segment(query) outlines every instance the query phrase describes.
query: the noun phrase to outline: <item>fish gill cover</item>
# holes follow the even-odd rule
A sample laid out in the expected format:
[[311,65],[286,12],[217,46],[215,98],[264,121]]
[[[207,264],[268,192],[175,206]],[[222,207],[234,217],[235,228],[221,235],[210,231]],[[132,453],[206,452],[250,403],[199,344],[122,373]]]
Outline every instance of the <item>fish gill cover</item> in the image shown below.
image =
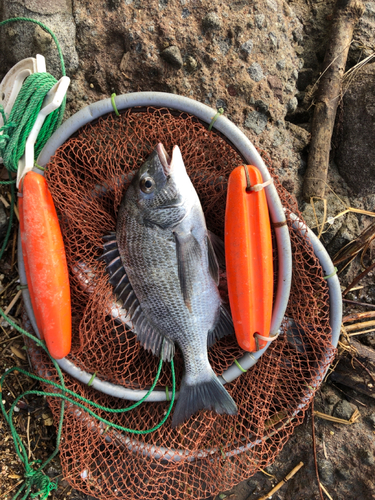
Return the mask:
[[[317,388],[334,353],[330,338],[328,287],[317,259],[308,241],[297,230],[290,230],[293,255],[293,279],[287,317],[294,320],[297,327],[286,335],[286,322],[282,334],[271,345],[255,366],[225,387],[238,406],[238,416],[219,415],[209,411],[199,411],[177,428],[171,429],[171,416],[162,427],[150,434],[137,436],[104,429],[98,421],[69,405],[64,422],[62,443],[60,449],[64,475],[72,486],[99,499],[112,500],[120,498],[146,499],[163,498],[167,499],[204,498],[230,488],[273,462],[296,426],[302,423],[307,406],[306,392],[309,385]],[[234,148],[216,132],[210,132],[193,116],[164,109],[141,109],[134,108],[117,117],[111,114],[84,127],[57,150],[50,162],[46,174],[60,220],[71,277],[73,345],[69,358],[82,369],[112,383],[135,389],[146,388],[153,383],[159,360],[140,345],[131,330],[118,325],[107,311],[114,294],[103,262],[99,259],[103,251],[103,235],[115,231],[118,209],[125,190],[136,172],[158,143],[162,142],[169,153],[176,144],[180,147],[187,171],[201,201],[208,229],[223,239],[227,180],[232,169],[245,162]],[[146,403],[129,412],[111,415],[99,410],[101,416],[130,429],[150,429],[161,421],[168,407],[168,402]],[[233,335],[221,339],[209,349],[209,362],[218,376],[244,354]],[[128,406],[127,402],[101,393],[65,375],[66,387],[102,405],[115,408]],[[35,370],[44,377],[57,381],[57,375],[47,357],[30,344],[31,359]],[[300,216],[296,202],[273,177],[284,207]],[[95,271],[94,281],[85,287],[77,274],[77,263]],[[157,386],[172,386],[170,366],[165,363]],[[178,390],[183,372],[183,359],[176,348],[175,361]],[[225,272],[221,272],[220,293],[223,300],[227,301]],[[56,422],[60,411],[60,401],[49,400]],[[277,278],[277,255],[274,251],[274,271]],[[262,154],[269,168],[271,162]],[[27,320],[24,327],[31,328]]]

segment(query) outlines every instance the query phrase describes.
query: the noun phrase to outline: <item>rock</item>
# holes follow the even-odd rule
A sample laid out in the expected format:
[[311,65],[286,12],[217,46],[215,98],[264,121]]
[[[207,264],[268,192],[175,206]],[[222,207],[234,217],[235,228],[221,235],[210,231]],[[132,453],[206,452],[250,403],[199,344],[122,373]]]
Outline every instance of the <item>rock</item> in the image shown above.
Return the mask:
[[121,60],[120,65],[119,67],[121,72],[126,73],[131,64],[132,55],[130,51],[124,54]]
[[202,25],[205,30],[212,31],[221,29],[222,23],[217,13],[213,12],[209,12],[203,19],[202,21]]
[[375,464],[375,460],[374,455],[372,451],[366,448],[362,448],[358,450],[358,455],[360,459],[365,465],[372,466]]
[[64,0],[50,0],[47,2],[40,2],[40,0],[24,0],[25,7],[29,10],[35,13],[41,14],[45,14],[49,15],[59,13],[63,13],[67,11],[71,13],[72,11],[72,6],[70,1]]
[[336,469],[336,471],[335,471],[339,479],[346,481],[350,480],[351,478],[351,472],[349,468],[339,468],[341,469]]
[[188,8],[183,8],[181,15],[182,18],[185,19],[191,15],[191,13]]
[[274,95],[282,104],[283,100],[283,87],[282,82],[279,77],[272,75],[267,76],[267,81],[269,86],[272,90],[274,94]]
[[49,49],[52,42],[52,37],[39,26],[37,25],[35,28],[34,36],[34,40],[36,48],[36,51],[39,53],[45,54]]
[[189,73],[193,73],[196,69],[198,64],[196,60],[191,56],[187,56],[185,62],[184,66],[187,72]]
[[332,485],[334,482],[334,467],[330,460],[323,459],[318,461],[318,467],[320,480],[326,485]]
[[375,64],[373,63],[365,66],[350,85],[344,96],[343,105],[341,130],[338,134],[338,145],[335,155],[335,160],[340,173],[354,192],[362,195],[371,194],[375,189],[375,150],[372,146],[372,141],[375,136],[375,95],[373,91],[375,84]]
[[265,26],[265,23],[266,19],[264,14],[258,14],[254,16],[255,23],[258,28],[261,29]]
[[[38,0],[26,0],[22,2],[4,1],[2,8],[2,20],[14,17],[27,17],[43,22],[55,35],[61,47],[65,63],[67,73],[74,73],[78,68],[78,57],[75,44],[76,40],[76,27],[72,13],[72,0],[52,0],[44,3]],[[9,68],[21,60],[28,57],[34,57],[39,50],[46,59],[46,71],[58,79],[61,75],[61,65],[59,55],[54,43],[48,43],[50,36],[46,31],[32,23],[22,22],[16,22],[11,24],[11,30],[15,35],[14,39],[7,36],[2,39],[2,52]]]
[[374,429],[375,427],[375,413],[373,413],[368,416],[368,420],[370,424]]
[[241,45],[240,50],[241,53],[246,59],[248,55],[249,56],[253,48],[253,41],[250,39]]
[[179,69],[183,66],[183,62],[182,58],[181,53],[178,47],[173,45],[174,46],[170,46],[162,51],[160,55],[167,62],[172,66],[178,69]]
[[285,59],[284,59],[277,61],[276,64],[277,69],[281,71],[281,70],[285,69],[286,65],[286,63]]
[[226,101],[222,99],[218,99],[216,102],[216,109],[222,108],[223,110],[224,108],[224,112],[227,108],[227,103]]
[[302,29],[294,29],[292,33],[294,41],[300,44],[303,42],[303,38]]
[[341,419],[350,420],[351,417],[354,412],[357,408],[356,406],[346,400],[341,400],[335,407],[333,413],[334,416]]
[[256,110],[264,114],[265,114],[268,112],[269,106],[261,100],[256,100],[254,104],[255,104]]
[[248,69],[247,67],[247,72],[248,72],[253,81],[257,82],[261,81],[264,77],[263,71],[261,66],[257,63],[253,63]]
[[267,116],[257,111],[253,111],[253,112],[248,113],[247,117],[245,121],[244,126],[254,131],[257,135],[261,134],[264,130],[267,124],[268,119]]
[[288,101],[286,108],[288,114],[290,114],[294,112],[297,109],[298,105],[298,101],[297,97],[294,97]]
[[276,35],[272,32],[270,32],[268,36],[271,42],[271,47],[275,49],[279,48],[278,47],[278,39]]

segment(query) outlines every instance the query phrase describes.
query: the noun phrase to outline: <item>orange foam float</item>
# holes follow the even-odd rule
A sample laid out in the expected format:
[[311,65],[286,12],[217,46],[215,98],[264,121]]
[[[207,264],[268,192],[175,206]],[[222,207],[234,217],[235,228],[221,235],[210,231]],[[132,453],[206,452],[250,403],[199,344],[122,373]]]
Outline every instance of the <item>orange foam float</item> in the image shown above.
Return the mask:
[[57,360],[64,357],[70,352],[71,344],[71,308],[69,278],[64,246],[58,219],[53,200],[44,177],[30,170],[25,176],[22,183],[22,191],[19,198],[19,209],[21,240],[28,286],[34,313],[41,338],[45,340],[50,355]]
[[237,340],[241,348],[247,351],[253,352],[265,347],[266,341],[261,337],[269,337],[272,313],[273,285],[273,259],[270,220],[265,192],[262,185],[263,181],[261,174],[257,168],[249,165],[236,167],[229,176],[225,222],[225,251],[228,289],[231,311]]

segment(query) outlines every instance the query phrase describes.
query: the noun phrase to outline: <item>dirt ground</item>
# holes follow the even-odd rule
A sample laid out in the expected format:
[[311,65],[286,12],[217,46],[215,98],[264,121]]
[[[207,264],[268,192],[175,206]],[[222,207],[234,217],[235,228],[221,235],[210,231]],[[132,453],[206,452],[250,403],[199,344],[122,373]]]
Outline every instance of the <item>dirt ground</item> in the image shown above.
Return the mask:
[[[226,114],[258,147],[268,152],[284,188],[294,196],[308,224],[317,231],[317,223],[323,219],[323,206],[317,203],[314,210],[301,196],[303,177],[306,170],[316,83],[320,75],[332,21],[334,1],[290,0],[272,0],[221,2],[174,0],[146,1],[138,0],[55,0],[47,3],[36,0],[2,0],[0,4],[0,20],[16,16],[26,16],[41,20],[52,28],[61,42],[71,86],[68,92],[66,118],[93,102],[118,94],[149,90],[169,92],[193,98],[215,108],[224,108]],[[351,423],[330,421],[309,410],[303,424],[298,427],[273,464],[229,490],[219,493],[217,499],[254,500],[261,498],[302,461],[304,466],[271,497],[275,500],[311,500],[326,498],[351,500],[375,498],[375,336],[372,324],[354,327],[350,325],[374,320],[357,314],[375,312],[374,273],[370,272],[346,296],[344,307],[345,326],[348,334],[341,337],[337,356],[314,401],[314,411]],[[335,153],[346,128],[355,132],[353,115],[362,103],[352,101],[356,83],[354,78],[346,101],[342,99],[336,124],[327,190],[328,220],[321,239],[332,257],[371,226],[375,210],[373,184],[375,159],[371,139],[361,147],[368,154],[352,166],[358,178],[366,167],[366,182],[360,183],[345,174],[345,159]],[[15,423],[31,460],[44,460],[53,452],[56,434],[48,404],[44,397],[36,396],[19,401]],[[47,70],[59,77],[60,64],[50,37],[37,28],[13,25],[0,28],[0,80],[19,59],[42,53],[47,57]],[[5,311],[18,294],[8,314],[21,325],[22,304],[18,292],[17,236],[19,223],[16,217],[0,267],[0,308]],[[14,450],[13,439],[5,420],[0,417],[0,500],[10,500],[22,482],[25,472]],[[369,1],[355,31],[348,59],[347,70],[375,52],[375,2]],[[30,370],[23,337],[1,317],[0,322],[0,375],[13,366]],[[342,291],[367,267],[374,263],[374,249],[370,234],[367,247],[346,267],[338,265]],[[83,500],[90,497],[73,489],[63,475],[58,456],[45,468],[49,478],[58,480],[58,489],[51,491],[50,498],[58,500]],[[374,64],[368,64],[365,75],[358,74],[357,81],[368,77],[366,109],[362,110],[361,137],[373,137]],[[19,372],[2,386],[2,397],[8,410],[17,395],[27,390],[40,388],[38,384]],[[9,187],[0,186],[0,245],[3,241],[9,212]],[[359,138],[345,136],[345,142],[354,147]],[[316,471],[317,467],[323,491],[320,497]],[[5,169],[0,168],[0,179],[7,179]]]

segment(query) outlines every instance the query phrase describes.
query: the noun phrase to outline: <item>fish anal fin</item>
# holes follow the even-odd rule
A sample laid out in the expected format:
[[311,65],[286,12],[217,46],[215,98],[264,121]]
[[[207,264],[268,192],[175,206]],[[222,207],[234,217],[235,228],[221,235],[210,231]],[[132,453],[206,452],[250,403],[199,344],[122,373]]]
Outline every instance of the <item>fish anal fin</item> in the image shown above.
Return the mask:
[[232,318],[229,311],[227,309],[224,304],[220,304],[219,317],[217,322],[214,328],[208,332],[207,343],[208,347],[210,347],[218,340],[224,337],[224,336],[231,335],[235,333]]
[[193,280],[197,272],[197,262],[201,259],[202,251],[198,242],[192,233],[180,233],[176,231],[174,235],[176,243],[176,248],[178,268],[178,273],[181,290],[186,306],[191,308],[191,300],[193,292]]
[[172,419],[172,429],[181,424],[200,409],[212,410],[219,414],[237,415],[237,406],[231,397],[214,373],[212,372],[210,379],[199,384],[191,385],[186,384],[183,377],[180,390],[179,396]]

